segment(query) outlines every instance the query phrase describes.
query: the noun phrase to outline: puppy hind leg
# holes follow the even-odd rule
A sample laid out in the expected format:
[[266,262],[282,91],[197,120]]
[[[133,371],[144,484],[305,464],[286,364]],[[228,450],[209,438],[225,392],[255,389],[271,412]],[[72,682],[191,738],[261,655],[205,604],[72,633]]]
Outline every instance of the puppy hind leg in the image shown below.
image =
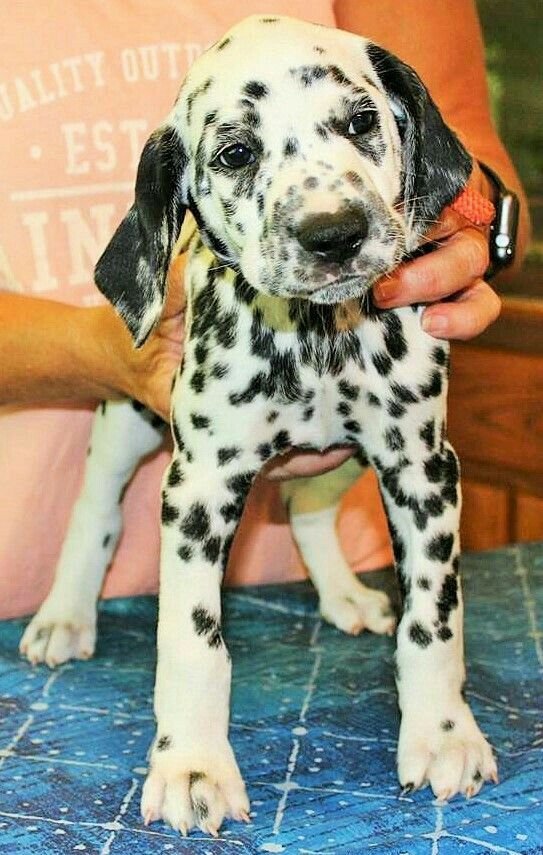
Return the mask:
[[93,424],[82,487],[73,509],[68,529],[57,565],[53,585],[41,607],[24,632],[19,649],[33,664],[44,662],[52,667],[73,658],[88,658],[93,655],[96,637],[96,604],[106,571],[120,537],[122,521],[120,503],[124,490],[142,457],[158,448],[163,439],[163,429],[155,418],[133,401],[105,402],[97,410]]
[[351,459],[332,472],[312,478],[302,478],[287,482],[281,486],[282,497],[288,507],[293,536],[319,595],[320,611],[324,619],[344,632],[355,635],[366,629],[373,632],[392,634],[395,626],[395,620],[387,595],[366,586],[354,575],[345,558],[337,535],[336,524],[341,498],[363,471],[356,459]]

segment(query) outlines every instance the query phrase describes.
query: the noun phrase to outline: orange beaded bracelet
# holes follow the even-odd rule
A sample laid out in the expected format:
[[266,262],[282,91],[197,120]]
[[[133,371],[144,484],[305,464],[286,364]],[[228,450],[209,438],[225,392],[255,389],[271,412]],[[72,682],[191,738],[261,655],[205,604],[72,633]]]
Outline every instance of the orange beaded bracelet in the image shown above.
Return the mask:
[[454,200],[449,206],[454,210],[469,220],[475,225],[490,225],[494,219],[495,215],[495,208],[493,204],[481,194],[477,191],[471,188],[465,188]]

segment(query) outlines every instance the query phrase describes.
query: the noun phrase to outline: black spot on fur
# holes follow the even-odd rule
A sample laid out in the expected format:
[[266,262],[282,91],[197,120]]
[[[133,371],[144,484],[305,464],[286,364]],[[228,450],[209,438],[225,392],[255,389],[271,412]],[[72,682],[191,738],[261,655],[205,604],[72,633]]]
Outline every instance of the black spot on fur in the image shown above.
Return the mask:
[[281,430],[276,434],[272,440],[273,446],[276,452],[282,452],[290,446],[291,442],[289,433],[285,430]]
[[327,75],[327,71],[325,67],[317,64],[313,65],[306,65],[291,69],[290,70],[291,75],[299,80],[300,83],[305,87],[311,87],[316,81],[321,80]]
[[440,640],[445,642],[449,640],[454,636],[451,630],[448,626],[441,626],[437,632],[437,636]]
[[165,495],[163,498],[161,510],[161,520],[164,525],[170,525],[178,519],[179,515],[179,510],[174,506],[169,504]]
[[309,407],[304,410],[302,417],[303,421],[306,422],[310,420],[313,416],[314,412],[314,407]]
[[394,451],[403,450],[405,443],[402,433],[398,427],[394,426],[395,427],[388,428],[385,432],[385,444],[389,450]]
[[263,83],[258,81],[249,81],[244,87],[243,91],[246,96],[254,99],[259,100],[265,97],[269,94],[269,90],[267,86]]
[[341,395],[354,402],[358,400],[360,389],[360,387],[354,384],[349,383],[348,381],[343,379],[339,381],[338,386],[339,391]]
[[161,736],[156,744],[156,751],[162,751],[166,750],[170,748],[172,744],[172,740],[171,736]]
[[170,487],[175,487],[182,483],[184,476],[178,459],[173,459],[170,464],[167,480],[167,485]]
[[195,413],[191,413],[190,415],[191,423],[196,430],[209,428],[210,422],[209,417],[199,414]]
[[221,646],[223,642],[221,632],[220,621],[215,617],[203,606],[196,606],[192,612],[192,618],[195,631],[198,636],[207,636],[208,647],[215,648]]
[[269,412],[267,416],[266,421],[271,424],[272,423],[278,418],[279,414],[279,412],[275,410],[273,410]]
[[420,577],[418,578],[417,579],[417,586],[421,589],[426,591],[430,590],[431,586],[430,580],[426,577]]
[[327,141],[329,137],[329,133],[327,129],[323,124],[319,123],[315,123],[314,129],[316,133],[319,138]]
[[404,405],[395,400],[389,400],[387,404],[387,411],[389,415],[395,418],[399,418],[405,415],[407,411]]
[[222,347],[229,349],[235,345],[237,338],[237,330],[236,326],[238,315],[234,310],[221,314],[217,320],[215,326],[217,340]]
[[367,402],[370,406],[375,407],[380,407],[381,405],[380,399],[374,394],[370,392],[368,392],[366,396]]
[[257,448],[257,453],[261,461],[265,461],[269,459],[273,452],[272,448],[270,444],[266,442],[258,445]]
[[218,51],[223,50],[231,41],[231,37],[227,37],[222,40],[222,41],[218,43],[217,48]]
[[435,427],[434,420],[430,419],[420,428],[419,432],[419,436],[421,440],[425,443],[426,448],[430,451],[434,448],[435,438]]
[[433,483],[438,483],[442,480],[444,472],[444,461],[440,454],[435,453],[424,463],[424,469],[427,480]]
[[352,409],[350,405],[346,401],[342,401],[337,405],[336,410],[337,412],[344,417],[351,415]]
[[410,404],[417,403],[419,399],[415,393],[405,385],[393,381],[390,385],[391,391],[396,399],[403,404]]
[[417,621],[412,623],[409,629],[409,637],[412,642],[423,648],[429,647],[432,641],[432,634],[419,622]]
[[447,623],[452,610],[458,607],[458,581],[456,573],[451,573],[446,575],[443,581],[437,604],[438,618],[441,623]]
[[427,558],[445,563],[450,559],[453,547],[454,539],[454,535],[451,533],[440,533],[433,537],[426,546],[425,552]]
[[218,462],[219,466],[225,465],[229,462],[238,457],[241,453],[241,449],[237,447],[232,446],[230,447],[225,447],[218,450],[217,455]]
[[381,352],[377,352],[372,355],[372,361],[378,373],[382,376],[387,376],[390,372],[392,368],[392,362],[390,358],[387,354]]
[[228,364],[220,363],[215,363],[211,369],[211,374],[214,378],[218,379],[222,379],[228,374],[229,370]]
[[432,373],[428,383],[419,385],[419,390],[423,398],[426,399],[440,395],[442,388],[442,380],[441,373],[437,370]]
[[198,365],[202,365],[206,361],[208,354],[208,347],[206,339],[202,339],[197,342],[194,351],[195,359]]
[[455,726],[455,722],[451,719],[447,719],[442,721],[440,725],[441,729],[445,732],[449,732],[453,730]]
[[448,359],[447,351],[443,347],[435,346],[432,351],[432,358],[435,363],[443,367],[447,365]]
[[299,149],[299,145],[297,140],[289,136],[285,141],[283,148],[283,155],[287,158],[295,156],[298,152]]
[[362,429],[358,421],[353,419],[349,419],[342,424],[345,430],[351,433],[360,433]]
[[196,370],[192,375],[190,382],[190,386],[194,392],[198,393],[202,392],[205,386],[205,373],[201,370]]
[[384,336],[384,340],[386,348],[390,356],[395,360],[400,360],[407,354],[407,345],[403,330],[402,323],[397,314],[391,312],[381,314],[381,321],[385,324],[386,330]]
[[258,372],[250,381],[246,388],[240,392],[233,392],[229,394],[229,401],[232,405],[237,406],[251,402],[260,394],[265,390],[266,382],[266,375],[262,372]]
[[215,536],[207,539],[205,542],[202,550],[205,558],[212,563],[216,563],[219,557],[221,546],[221,540],[219,536]]
[[234,290],[239,301],[249,306],[253,302],[257,295],[257,291],[251,286],[247,282],[239,273],[236,276],[234,284]]
[[191,506],[188,512],[181,523],[181,531],[188,539],[193,540],[202,541],[209,535],[210,525],[209,513],[203,504],[199,502],[194,502]]
[[193,551],[191,547],[187,544],[182,544],[178,549],[178,554],[181,559],[188,562],[192,559],[193,555]]
[[102,542],[102,547],[105,548],[107,547],[111,540],[112,535],[110,534],[106,534]]

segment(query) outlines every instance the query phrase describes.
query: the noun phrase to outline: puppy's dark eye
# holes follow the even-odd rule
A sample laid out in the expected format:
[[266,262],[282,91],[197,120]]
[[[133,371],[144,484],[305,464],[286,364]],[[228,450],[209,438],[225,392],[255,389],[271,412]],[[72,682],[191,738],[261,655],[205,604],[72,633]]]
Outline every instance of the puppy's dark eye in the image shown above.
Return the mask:
[[219,152],[217,159],[220,164],[231,169],[238,169],[247,166],[255,160],[254,153],[245,145],[240,143],[236,143],[226,147]]
[[355,136],[367,133],[376,125],[377,119],[377,112],[374,110],[364,110],[353,115],[348,130],[348,136]]

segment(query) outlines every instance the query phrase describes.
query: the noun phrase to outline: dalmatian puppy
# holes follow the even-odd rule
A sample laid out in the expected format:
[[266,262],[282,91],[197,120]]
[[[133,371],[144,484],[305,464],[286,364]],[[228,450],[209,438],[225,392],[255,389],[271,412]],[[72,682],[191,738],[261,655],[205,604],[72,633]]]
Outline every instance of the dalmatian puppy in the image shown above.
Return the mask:
[[[173,455],[163,481],[158,649],[155,700],[157,727],[141,804],[146,824],[162,818],[184,833],[195,826],[215,835],[225,816],[247,820],[250,802],[228,738],[231,661],[221,630],[220,582],[249,488],[265,462],[292,447],[322,449],[345,443],[356,447],[356,458],[336,475],[309,481],[285,487],[295,535],[320,595],[322,612],[345,631],[392,632],[393,620],[385,597],[362,586],[350,573],[333,531],[341,492],[369,465],[376,469],[388,517],[404,606],[397,634],[397,682],[401,717],[398,751],[399,782],[406,792],[429,784],[440,799],[477,793],[485,780],[496,779],[495,759],[464,698],[462,602],[458,569],[460,496],[458,460],[446,436],[447,347],[421,330],[421,306],[379,312],[371,303],[370,287],[422,244],[422,235],[468,180],[472,161],[442,118],[415,72],[380,47],[352,34],[284,18],[251,17],[238,24],[191,67],[171,114],[144,146],[133,205],[97,264],[95,280],[125,321],[139,347],[161,317],[169,263],[176,252],[183,218],[189,210],[199,227],[191,245],[186,285],[188,304],[185,357],[174,386],[172,404]],[[32,661],[57,662],[93,654],[96,600],[120,530],[119,499],[140,458],[158,446],[162,434],[154,418],[133,402],[103,405],[96,417],[84,485],[71,522],[52,592],[26,631],[21,648]]]

